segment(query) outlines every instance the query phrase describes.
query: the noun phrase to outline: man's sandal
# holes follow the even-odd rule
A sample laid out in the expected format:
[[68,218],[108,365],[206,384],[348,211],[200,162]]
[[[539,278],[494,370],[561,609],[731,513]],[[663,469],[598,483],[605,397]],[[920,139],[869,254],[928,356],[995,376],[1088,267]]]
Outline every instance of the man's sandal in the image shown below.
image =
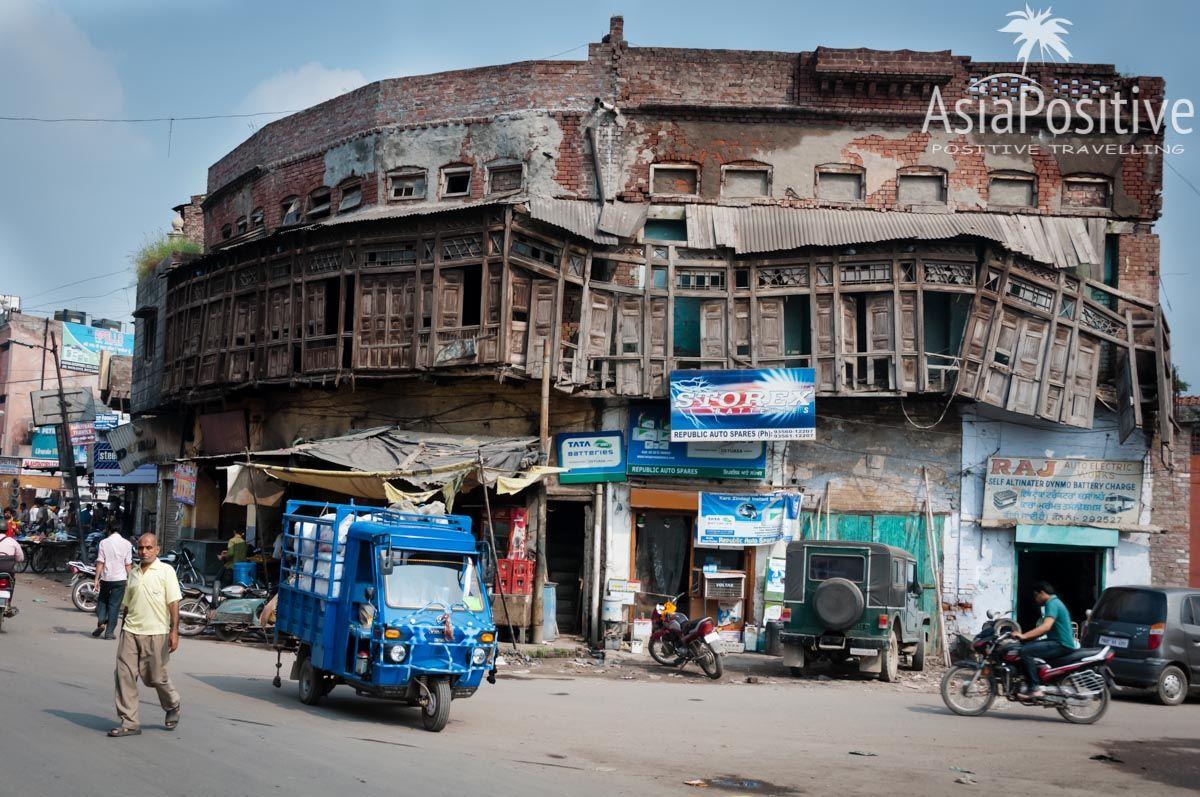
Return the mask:
[[178,726],[181,713],[181,707],[177,706],[176,708],[167,711],[164,726],[166,730],[173,730]]
[[107,735],[111,738],[116,738],[139,735],[141,734],[141,728],[129,728],[121,727],[111,729]]

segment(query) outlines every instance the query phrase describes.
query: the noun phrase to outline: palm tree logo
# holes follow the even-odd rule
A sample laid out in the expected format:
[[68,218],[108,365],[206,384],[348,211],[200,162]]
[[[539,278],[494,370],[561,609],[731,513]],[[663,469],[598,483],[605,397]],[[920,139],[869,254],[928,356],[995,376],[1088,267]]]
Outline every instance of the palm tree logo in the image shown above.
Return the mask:
[[1063,26],[1072,24],[1070,20],[1051,16],[1052,12],[1051,8],[1034,12],[1027,3],[1024,10],[1009,12],[1006,16],[1014,18],[998,31],[1017,34],[1013,44],[1020,44],[1018,58],[1022,63],[1022,77],[1026,72],[1029,58],[1035,46],[1039,48],[1040,60],[1045,61],[1047,52],[1069,61],[1072,55],[1062,39],[1068,32]]

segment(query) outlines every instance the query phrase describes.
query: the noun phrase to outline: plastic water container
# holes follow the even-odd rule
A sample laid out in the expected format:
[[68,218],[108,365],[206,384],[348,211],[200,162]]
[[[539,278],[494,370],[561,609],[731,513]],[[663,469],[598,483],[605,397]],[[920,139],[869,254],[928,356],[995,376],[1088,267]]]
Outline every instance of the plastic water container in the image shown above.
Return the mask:
[[256,563],[252,562],[237,562],[232,565],[232,574],[234,583],[249,586],[255,581]]

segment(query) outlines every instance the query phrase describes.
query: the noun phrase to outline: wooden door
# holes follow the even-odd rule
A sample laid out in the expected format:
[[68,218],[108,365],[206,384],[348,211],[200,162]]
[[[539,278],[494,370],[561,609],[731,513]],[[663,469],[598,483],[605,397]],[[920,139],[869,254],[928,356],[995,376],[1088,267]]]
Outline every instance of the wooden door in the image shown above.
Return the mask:
[[640,298],[631,296],[620,296],[618,303],[616,340],[618,357],[635,359],[619,359],[615,370],[616,382],[616,392],[620,395],[640,395],[642,378],[641,341],[643,334],[642,302]]
[[441,271],[441,284],[437,292],[438,319],[436,323],[438,329],[456,329],[461,327],[464,280],[464,272],[460,269],[448,269]]
[[784,299],[779,297],[771,297],[757,299],[758,319],[753,335],[760,360],[777,360],[783,358],[785,349],[784,314]]
[[707,300],[702,302],[700,319],[701,356],[706,359],[718,359],[724,361],[726,357],[726,329],[727,317],[726,302],[722,300]]
[[533,378],[541,378],[544,346],[552,343],[553,328],[555,314],[554,309],[557,286],[552,280],[534,280],[530,296],[529,331],[526,352],[526,372]]

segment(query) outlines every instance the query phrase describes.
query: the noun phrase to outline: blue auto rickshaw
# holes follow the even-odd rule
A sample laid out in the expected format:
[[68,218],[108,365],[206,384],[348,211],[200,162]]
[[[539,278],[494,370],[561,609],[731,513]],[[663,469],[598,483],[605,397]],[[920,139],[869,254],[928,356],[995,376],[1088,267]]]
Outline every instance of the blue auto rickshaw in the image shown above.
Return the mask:
[[405,702],[421,709],[422,724],[428,731],[442,731],[448,720],[451,701],[472,696],[486,675],[493,684],[497,634],[480,565],[480,553],[467,516],[406,514],[371,507],[288,501],[285,516],[285,548],[276,619],[277,641],[297,652],[290,676],[299,682],[300,701],[313,706],[337,684],[352,686],[358,695]]

